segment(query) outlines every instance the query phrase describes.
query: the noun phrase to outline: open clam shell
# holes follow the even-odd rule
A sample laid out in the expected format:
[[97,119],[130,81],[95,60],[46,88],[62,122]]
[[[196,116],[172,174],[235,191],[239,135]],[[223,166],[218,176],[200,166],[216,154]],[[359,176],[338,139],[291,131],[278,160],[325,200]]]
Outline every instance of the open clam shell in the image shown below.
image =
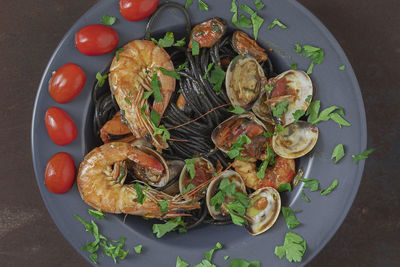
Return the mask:
[[269,92],[265,91],[267,90],[262,90],[259,96],[259,97],[254,104],[252,108],[252,110],[257,117],[261,119],[261,120],[270,124],[275,124],[275,120],[272,116],[271,110],[268,102],[269,96]]
[[249,196],[250,202],[250,207],[247,208],[245,216],[249,224],[246,227],[250,234],[254,235],[258,235],[266,231],[273,226],[277,219],[279,215],[281,207],[281,200],[278,191],[271,187],[266,187],[258,189]]
[[[179,181],[179,190],[182,195],[190,191],[190,187],[194,188],[195,187],[203,183],[212,178],[215,172],[215,169],[212,163],[206,159],[201,157],[194,163],[196,172],[194,177],[192,178],[189,173],[185,165],[182,170],[180,174]],[[200,192],[199,197],[204,197],[206,192],[205,193],[206,185],[203,192]]]
[[226,91],[229,99],[233,106],[239,106],[245,109],[249,108],[255,102],[259,95],[261,91],[261,89],[265,87],[267,80],[264,73],[262,68],[255,58],[247,55],[238,55],[233,59],[229,65],[227,70],[225,84],[226,82]]
[[266,131],[274,131],[269,129],[251,112],[247,112],[242,114],[233,116],[229,118],[217,126],[213,131],[211,135],[211,138],[217,148],[226,153],[228,153],[233,143],[242,135],[246,134],[250,138],[261,135]]
[[284,158],[293,159],[298,158],[303,156],[309,152],[313,149],[318,139],[319,131],[316,126],[304,121],[299,121],[295,124],[291,124],[283,128],[286,130],[277,133],[277,135],[272,137],[272,147],[276,154]]
[[[247,195],[245,184],[242,178],[238,173],[230,170],[224,172],[221,176],[214,180],[210,183],[207,189],[206,198],[206,202],[209,213],[214,219],[219,220],[227,220],[230,216],[229,212],[225,209],[223,203],[218,210],[214,205],[211,204],[213,196],[219,191],[219,186],[221,182],[224,178],[228,178],[230,183],[236,183],[236,192],[241,192],[246,195]],[[225,196],[225,200],[224,203],[228,203],[232,200]]]

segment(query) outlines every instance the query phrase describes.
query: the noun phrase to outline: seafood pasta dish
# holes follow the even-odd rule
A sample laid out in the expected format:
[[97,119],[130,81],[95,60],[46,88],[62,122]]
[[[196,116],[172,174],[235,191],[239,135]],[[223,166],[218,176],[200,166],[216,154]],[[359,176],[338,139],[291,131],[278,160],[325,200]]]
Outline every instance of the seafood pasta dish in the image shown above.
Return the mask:
[[[94,110],[93,114],[94,136],[98,143],[81,162],[77,176],[77,185],[82,199],[90,206],[102,212],[135,215],[153,219],[166,220],[180,217],[183,232],[203,224],[224,225],[233,223],[246,228],[251,235],[258,235],[268,230],[277,220],[281,207],[280,191],[283,187],[294,186],[301,177],[301,171],[296,166],[296,160],[311,151],[317,142],[319,130],[315,125],[301,119],[306,114],[313,97],[313,84],[308,74],[300,70],[292,69],[280,73],[276,72],[267,50],[242,30],[227,27],[227,22],[219,18],[211,18],[197,25],[192,25],[186,9],[174,3],[168,3],[159,8],[150,19],[143,39],[130,41],[118,50],[111,64],[102,75],[108,75],[108,82],[95,84],[92,96]],[[153,35],[152,28],[155,20],[166,7],[175,8],[186,17],[186,35],[169,32]]]

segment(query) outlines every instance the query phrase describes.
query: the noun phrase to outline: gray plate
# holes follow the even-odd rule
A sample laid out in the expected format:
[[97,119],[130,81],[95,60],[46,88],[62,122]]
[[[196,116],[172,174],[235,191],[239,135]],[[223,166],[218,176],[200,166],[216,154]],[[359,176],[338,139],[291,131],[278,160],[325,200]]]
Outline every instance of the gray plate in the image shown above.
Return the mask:
[[[121,216],[107,215],[104,221],[97,220],[101,230],[108,238],[117,239],[122,236],[127,237],[127,249],[139,244],[144,245],[144,253],[139,256],[129,255],[126,260],[120,261],[120,266],[175,266],[177,255],[193,264],[199,263],[203,257],[203,253],[213,247],[218,242],[224,243],[224,250],[216,253],[214,263],[221,266],[228,266],[222,256],[229,255],[233,258],[244,258],[248,260],[261,260],[264,265],[275,266],[301,266],[310,261],[324,246],[334,234],[343,221],[354,199],[361,179],[364,162],[354,165],[350,155],[359,153],[366,149],[366,122],[363,102],[358,84],[350,64],[339,44],[324,26],[308,11],[295,1],[287,0],[276,1],[264,0],[266,7],[258,12],[265,20],[259,35],[259,41],[263,46],[273,48],[275,52],[269,53],[278,71],[286,70],[295,61],[301,69],[308,69],[309,60],[293,52],[294,44],[309,44],[323,48],[326,54],[324,63],[315,67],[311,77],[318,90],[318,98],[322,103],[322,108],[332,105],[342,106],[346,113],[345,118],[352,123],[351,127],[340,128],[334,122],[323,122],[319,124],[320,136],[317,145],[310,155],[302,159],[299,164],[305,171],[305,177],[319,179],[322,188],[326,188],[334,178],[339,178],[339,186],[331,195],[323,197],[317,192],[307,194],[311,200],[309,204],[301,199],[301,187],[299,186],[291,193],[284,195],[284,204],[290,205],[293,210],[302,211],[296,215],[302,224],[292,231],[302,235],[307,242],[307,250],[300,264],[291,264],[285,259],[279,260],[274,254],[274,246],[283,244],[285,234],[288,230],[281,216],[274,227],[262,235],[255,237],[248,234],[243,228],[232,225],[222,227],[206,226],[195,229],[185,234],[170,233],[161,239],[154,238],[151,229],[151,223],[135,216],[130,216],[124,225]],[[91,141],[91,119],[89,115],[91,107],[91,90],[97,72],[103,70],[112,59],[113,54],[91,57],[80,54],[74,46],[74,35],[82,26],[98,23],[104,14],[119,17],[118,21],[113,27],[120,35],[119,47],[131,40],[143,38],[146,21],[128,22],[121,17],[116,1],[102,0],[76,22],[57,47],[43,75],[36,98],[32,124],[32,150],[35,173],[42,197],[53,219],[62,233],[76,250],[85,258],[90,261],[86,252],[82,252],[80,248],[88,240],[92,240],[91,234],[85,233],[83,226],[73,218],[73,214],[79,214],[86,220],[91,219],[87,213],[88,206],[82,201],[75,185],[68,193],[60,195],[49,193],[44,184],[44,172],[47,161],[57,152],[63,151],[71,154],[74,158],[77,166],[90,148]],[[87,80],[85,87],[81,94],[71,102],[66,104],[55,103],[48,94],[47,87],[52,72],[67,62],[73,62],[81,66],[86,72]],[[78,127],[78,138],[72,143],[63,147],[55,145],[49,138],[44,125],[44,113],[50,106],[57,106],[68,112]],[[225,1],[206,1],[210,7],[209,12],[199,11],[195,1],[190,10],[193,25],[214,16],[219,16],[231,22],[231,0]],[[183,29],[184,18],[175,10],[167,10],[155,26],[154,31],[163,32],[173,29]],[[334,147],[340,143],[345,144],[346,156],[339,164],[333,164],[330,157]],[[267,26],[274,18],[278,18],[290,27],[286,30],[277,28],[268,31]],[[112,259],[100,257],[101,266],[112,264]],[[347,67],[345,71],[341,71],[337,68],[343,64]],[[252,1],[239,1],[254,7]],[[175,1],[184,4],[185,0]]]

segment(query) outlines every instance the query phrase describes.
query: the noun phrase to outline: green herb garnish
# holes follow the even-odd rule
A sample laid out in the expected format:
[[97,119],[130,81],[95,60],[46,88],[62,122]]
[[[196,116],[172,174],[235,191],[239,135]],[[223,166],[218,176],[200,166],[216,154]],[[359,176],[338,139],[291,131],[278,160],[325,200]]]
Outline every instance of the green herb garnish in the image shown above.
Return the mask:
[[291,210],[291,208],[290,207],[286,207],[282,206],[281,209],[283,215],[288,228],[291,229],[292,229],[298,226],[300,223],[297,219],[295,215],[294,216],[295,211]]
[[307,203],[310,203],[310,199],[309,198],[305,193],[303,188],[302,193],[301,199],[305,200]]
[[[178,256],[177,259],[176,263],[176,267],[188,267],[189,265],[188,263],[184,261]],[[191,1],[193,0],[189,0]]]
[[325,190],[322,189],[320,192],[320,194],[325,196],[326,195],[330,194],[338,185],[338,179],[334,179],[330,186]]
[[195,188],[195,185],[191,183],[189,184],[188,184],[186,188],[184,187],[183,186],[182,194],[185,194],[189,192]]
[[357,164],[359,160],[366,159],[367,159],[369,154],[370,154],[375,150],[373,149],[369,149],[357,155],[352,155],[352,157],[355,165],[356,164]]
[[125,96],[124,100],[128,105],[132,105],[131,104],[130,100],[126,97]]
[[137,254],[141,254],[143,249],[143,246],[141,245],[137,245],[139,246],[135,246],[134,249],[136,253]]
[[161,86],[161,82],[158,80],[157,75],[155,72],[152,77],[152,78],[151,82],[150,87],[153,91],[154,99],[155,102],[162,102],[162,96],[160,90]]
[[226,73],[218,66],[214,66],[214,68],[211,73],[211,77],[210,77],[209,81],[214,85],[213,90],[218,93],[221,91],[222,85],[225,78]]
[[345,70],[345,65],[343,65],[339,67],[339,70],[343,70],[341,71]]
[[253,27],[253,32],[255,40],[257,40],[258,36],[259,29],[260,29],[264,21],[264,19],[258,16],[256,12],[246,5],[240,5],[239,8],[243,11],[247,13],[251,16],[251,20]]
[[176,47],[183,47],[186,43],[186,39],[184,36],[183,38],[175,42],[173,46]]
[[293,63],[290,65],[290,69],[295,70],[297,69],[297,63]]
[[231,159],[242,156],[241,155],[241,151],[245,150],[244,149],[242,146],[245,144],[249,144],[251,143],[251,139],[245,135],[241,135],[232,145],[230,149],[227,154]]
[[285,129],[282,125],[278,124],[277,125],[275,131],[277,132],[281,132],[285,131]]
[[264,6],[263,2],[261,1],[263,0],[254,0],[254,4],[256,5],[257,10],[261,10]]
[[159,45],[163,47],[169,47],[173,46],[174,42],[174,34],[171,32],[167,32],[164,37],[159,39],[158,41],[153,38],[150,39],[154,42],[154,43]]
[[187,173],[188,171],[192,180],[195,176],[196,172],[195,167],[195,163],[200,159],[198,158],[193,158],[191,159],[185,159],[186,169]]
[[276,26],[278,26],[283,29],[287,29],[287,26],[280,21],[280,20],[276,18],[268,27],[269,30],[273,29]]
[[170,203],[169,202],[168,200],[161,200],[163,201],[158,201],[157,204],[158,205],[161,212],[164,213],[168,211],[168,207]]
[[165,75],[172,77],[178,80],[182,79],[181,78],[179,74],[174,70],[170,71],[165,69],[161,67],[159,68],[161,72]]
[[119,61],[120,57],[119,56],[120,52],[123,52],[124,50],[124,48],[118,48],[116,51],[116,60]]
[[201,0],[199,0],[198,3],[199,7],[201,11],[207,11],[209,8],[207,4]]
[[310,188],[310,192],[313,192],[319,190],[319,181],[315,179],[311,179],[303,178],[299,180],[305,183],[304,188]]
[[206,71],[203,76],[203,79],[206,79],[207,77],[208,72],[210,71],[214,64],[212,61],[208,66]]
[[194,0],[187,0],[185,4],[185,8],[187,9],[188,8],[192,5],[193,1]]
[[267,147],[267,156],[265,160],[264,159],[262,163],[260,166],[258,171],[257,172],[257,177],[262,180],[263,179],[265,178],[266,167],[267,169],[268,165],[272,165],[276,162],[274,162],[274,157],[275,155],[273,150],[268,144]]
[[100,22],[104,24],[104,25],[111,26],[116,22],[117,18],[115,17],[110,16],[105,14],[100,21]]
[[307,121],[310,123],[311,123],[317,119],[318,118],[318,114],[320,109],[320,100],[315,100],[311,102],[307,110],[306,114],[308,117]]
[[261,262],[259,261],[253,261],[249,262],[243,259],[232,259],[229,265],[231,267],[259,267],[261,266]]
[[176,70],[176,71],[189,70],[186,66],[188,65],[188,62],[184,62],[183,64],[179,65],[177,69]]
[[310,103],[312,99],[312,95],[308,95],[306,99],[304,100],[308,103]]
[[303,256],[306,250],[306,241],[299,235],[292,232],[288,232],[285,237],[284,243],[283,246],[276,246],[275,249],[275,255],[277,255],[281,260],[286,254],[286,259],[290,262],[301,262]]
[[174,230],[179,226],[183,227],[185,226],[183,221],[181,217],[176,217],[176,218],[168,220],[166,223],[162,224],[153,224],[153,233],[157,235],[155,236],[158,238],[160,238],[165,235],[165,234]]
[[331,159],[335,158],[335,159],[334,163],[337,164],[335,163],[339,162],[339,160],[343,158],[345,154],[344,149],[344,148],[343,144],[338,144],[334,149],[333,153],[332,154]]
[[227,110],[232,113],[237,114],[241,114],[245,112],[245,109],[241,108],[243,107],[237,106],[232,106],[234,107],[229,107]]
[[284,100],[284,101],[277,103],[274,107],[272,104],[271,109],[273,113],[273,116],[277,118],[281,118],[287,111],[288,105],[288,100]]
[[324,52],[321,48],[312,46],[310,45],[304,45],[302,48],[299,44],[295,44],[296,47],[294,52],[301,53],[301,55],[308,58],[312,60],[312,62],[307,71],[307,74],[311,74],[314,66],[316,64],[321,64],[324,60]]
[[278,188],[278,192],[283,192],[287,191],[291,192],[292,191],[292,187],[290,183],[284,183],[280,184]]
[[205,258],[209,261],[211,262],[213,254],[216,250],[219,250],[223,248],[221,247],[223,247],[221,243],[217,242],[216,246],[209,251],[204,253]]
[[105,82],[108,77],[108,74],[102,75],[99,71],[96,75],[96,78],[98,82],[97,81],[97,86],[100,87],[102,87],[103,86]]
[[104,213],[98,210],[88,209],[88,213],[91,215],[92,215],[98,219],[104,219],[105,217],[104,218]]
[[136,183],[133,186],[136,192],[137,198],[136,196],[136,201],[141,204],[143,205],[145,198],[145,196],[143,192],[142,187],[140,184]]
[[295,120],[294,119],[294,124],[296,124],[301,117],[304,116],[305,112],[304,110],[297,110],[293,113],[292,114],[293,116]]
[[192,54],[193,56],[198,55],[199,55],[200,51],[199,44],[196,40],[192,39]]

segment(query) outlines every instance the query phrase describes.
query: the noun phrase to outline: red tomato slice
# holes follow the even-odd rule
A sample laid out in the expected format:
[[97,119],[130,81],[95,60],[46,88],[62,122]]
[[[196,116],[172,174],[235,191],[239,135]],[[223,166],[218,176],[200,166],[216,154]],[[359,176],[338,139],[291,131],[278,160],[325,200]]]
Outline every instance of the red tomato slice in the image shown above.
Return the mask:
[[90,25],[84,27],[76,33],[75,38],[75,44],[78,50],[82,53],[86,55],[92,56],[106,54],[110,52],[116,48],[119,40],[118,35],[115,30],[109,27],[103,25],[96,24]]
[[61,109],[56,107],[51,107],[46,111],[45,118],[45,123],[47,131],[50,137],[54,143],[61,146],[66,145],[72,142],[77,136],[77,128],[75,124],[68,114]]
[[136,21],[141,20],[151,15],[156,9],[158,5],[159,1],[160,0],[120,0],[119,4],[121,13],[124,18],[129,21]]
[[49,94],[56,102],[61,103],[65,103],[70,101],[74,99],[82,90],[85,84],[86,80],[86,76],[83,70],[77,65],[73,63],[67,63],[58,69],[53,75],[49,82]]
[[61,152],[54,155],[49,161],[46,166],[45,175],[45,184],[49,191],[53,193],[59,194],[66,193],[72,186],[74,182],[75,178],[75,165],[72,157],[68,154],[64,152]]

